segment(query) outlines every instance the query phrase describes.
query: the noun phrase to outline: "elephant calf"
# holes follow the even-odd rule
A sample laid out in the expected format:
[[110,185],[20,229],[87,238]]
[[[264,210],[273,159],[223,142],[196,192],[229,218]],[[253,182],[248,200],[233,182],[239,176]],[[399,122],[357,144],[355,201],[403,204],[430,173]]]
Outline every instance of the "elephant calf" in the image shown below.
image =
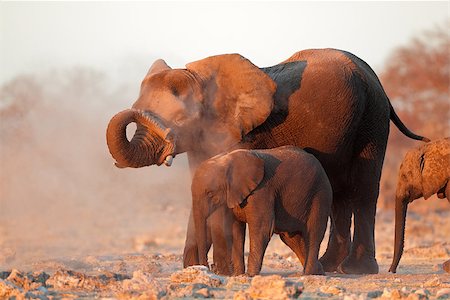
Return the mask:
[[[196,171],[192,183],[193,211],[200,264],[208,266],[207,255],[210,245],[207,245],[207,231],[206,224],[208,217],[213,217],[211,233],[214,250],[224,250],[232,262],[234,276],[245,273],[244,254],[245,228],[248,222],[250,239],[250,249],[247,274],[251,276],[259,274],[266,248],[273,233],[278,233],[283,241],[295,252],[303,265],[305,274],[325,274],[318,257],[319,248],[324,235],[331,210],[332,196],[332,188],[324,169],[315,157],[292,145],[266,150],[236,150],[230,153],[216,156],[202,163]],[[219,249],[216,243],[222,241]]]
[[436,193],[439,198],[446,198],[450,203],[450,185],[448,184],[450,176],[450,138],[444,138],[426,144],[420,147],[408,151],[400,167],[396,192],[395,217],[395,233],[394,256],[389,272],[395,273],[403,251],[404,245],[404,240],[405,222],[407,211],[407,204],[422,197],[427,199]]

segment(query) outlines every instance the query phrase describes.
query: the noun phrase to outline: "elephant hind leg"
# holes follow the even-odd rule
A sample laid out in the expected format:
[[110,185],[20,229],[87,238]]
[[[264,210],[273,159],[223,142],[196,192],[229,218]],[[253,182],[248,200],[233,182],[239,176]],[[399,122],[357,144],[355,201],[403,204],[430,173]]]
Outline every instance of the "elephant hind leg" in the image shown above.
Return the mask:
[[349,254],[351,246],[351,231],[350,233],[352,211],[347,201],[350,196],[350,192],[347,190],[344,192],[334,193],[333,198],[329,239],[326,251],[320,259],[320,260],[325,272],[334,272],[340,264]]
[[378,273],[379,269],[375,256],[375,246],[374,233],[376,208],[377,200],[379,193],[379,183],[384,155],[384,149],[376,151],[369,143],[365,149],[356,160],[353,166],[352,176],[352,180],[354,188],[354,194],[352,198],[354,219],[354,232],[350,254],[341,264],[338,269],[341,273],[354,274],[374,274]]

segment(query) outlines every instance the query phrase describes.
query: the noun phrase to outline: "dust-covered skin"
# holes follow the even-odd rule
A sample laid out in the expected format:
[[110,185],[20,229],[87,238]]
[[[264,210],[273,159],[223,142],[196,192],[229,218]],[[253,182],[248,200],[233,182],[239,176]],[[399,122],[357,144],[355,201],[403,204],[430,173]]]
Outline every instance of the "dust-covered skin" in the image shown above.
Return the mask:
[[[418,213],[413,210],[409,214],[407,230],[410,234],[405,246],[405,252],[397,274],[387,272],[392,257],[393,249],[394,214],[390,212],[378,212],[376,229],[377,257],[380,267],[380,273],[375,275],[350,275],[326,272],[326,276],[305,276],[301,274],[302,267],[294,253],[277,238],[272,239],[265,256],[260,278],[253,282],[249,277],[228,277],[215,275],[201,269],[182,269],[182,260],[183,238],[178,239],[175,246],[172,239],[156,240],[149,235],[146,240],[142,235],[135,238],[139,241],[130,242],[129,247],[137,251],[122,254],[79,256],[2,264],[0,270],[0,299],[6,294],[17,295],[39,296],[43,299],[52,298],[81,298],[108,297],[124,299],[141,297],[141,299],[163,298],[170,299],[191,299],[205,296],[226,299],[248,299],[252,295],[285,295],[292,298],[301,293],[300,298],[311,299],[363,299],[374,298],[387,299],[396,298],[423,299],[443,299],[450,291],[450,275],[444,272],[442,263],[450,257],[450,245],[447,238],[450,234],[449,211],[422,213]],[[106,235],[105,238],[114,239],[115,235]],[[322,253],[326,245],[322,243]],[[12,269],[19,269],[11,274]]]
[[422,197],[426,200],[434,194],[441,199],[447,198],[450,204],[450,186],[449,182],[450,176],[450,138],[445,138],[433,141],[414,149],[409,150],[406,154],[399,171],[396,193],[395,206],[396,215],[395,226],[395,249],[394,258],[389,271],[395,273],[403,252],[406,218],[408,204]]
[[330,183],[324,170],[316,158],[298,147],[285,146],[276,148],[261,150],[236,150],[222,155],[218,155],[202,163],[195,172],[192,184],[192,207],[195,221],[200,264],[208,266],[207,255],[209,248],[206,241],[206,225],[211,216],[216,217],[210,221],[213,248],[220,247],[219,250],[231,248],[232,266],[222,266],[218,268],[219,273],[229,275],[227,271],[231,268],[234,275],[239,275],[245,272],[243,257],[246,225],[248,223],[250,248],[246,275],[254,276],[260,273],[265,250],[274,232],[279,234],[281,238],[296,254],[303,265],[305,274],[323,275],[325,271],[318,260],[319,248],[326,230],[332,202],[332,191]]
[[[334,192],[332,214],[333,222],[328,249],[320,261],[327,271],[339,270],[346,273],[377,273],[378,268],[375,256],[374,225],[380,178],[391,120],[403,134],[412,139],[428,140],[409,131],[396,114],[375,73],[363,60],[348,52],[334,49],[311,49],[298,52],[279,64],[265,68],[259,68],[239,54],[217,55],[187,64],[185,69],[171,69],[162,59],[155,62],[142,82],[140,95],[131,108],[113,117],[107,131],[107,140],[109,149],[118,166],[134,168],[163,163],[170,165],[173,157],[180,153],[187,152],[192,172],[203,161],[217,154],[238,148],[255,149],[265,149],[288,145],[304,148],[316,156],[323,166],[330,180]],[[184,266],[199,264],[192,213],[189,221],[184,254]],[[137,130],[130,142],[126,139],[125,128],[130,122],[137,122]],[[354,226],[353,239],[350,231],[353,214]]]

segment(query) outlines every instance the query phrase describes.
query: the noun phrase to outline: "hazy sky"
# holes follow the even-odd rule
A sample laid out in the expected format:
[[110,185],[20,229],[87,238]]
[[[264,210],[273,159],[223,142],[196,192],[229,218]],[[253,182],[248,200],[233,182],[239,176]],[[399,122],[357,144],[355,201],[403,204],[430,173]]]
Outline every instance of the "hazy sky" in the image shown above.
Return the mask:
[[449,1],[436,2],[225,2],[135,2],[0,2],[0,84],[19,74],[77,65],[88,66],[107,71],[116,78],[142,78],[154,59],[163,58],[173,67],[183,67],[188,62],[216,54],[238,52],[259,66],[268,66],[282,61],[298,50],[319,47],[330,47],[348,50],[361,57],[376,69],[381,69],[392,49],[407,42],[410,38],[445,21],[449,16]]

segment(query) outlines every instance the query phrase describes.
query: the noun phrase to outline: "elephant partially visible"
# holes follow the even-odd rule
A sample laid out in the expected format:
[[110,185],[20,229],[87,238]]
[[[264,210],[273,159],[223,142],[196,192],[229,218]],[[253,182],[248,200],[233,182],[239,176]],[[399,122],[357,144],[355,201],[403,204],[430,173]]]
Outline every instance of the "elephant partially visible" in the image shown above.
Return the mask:
[[[333,188],[332,227],[327,249],[321,261],[326,271],[335,271],[338,267],[344,273],[378,273],[378,265],[375,258],[374,225],[380,178],[388,137],[390,120],[408,137],[418,140],[427,140],[409,131],[397,116],[375,73],[364,61],[348,52],[332,49],[312,49],[298,52],[285,61],[271,67],[259,68],[239,54],[218,55],[187,64],[186,69],[171,69],[162,59],[155,62],[142,82],[139,97],[132,107],[114,116],[108,125],[107,134],[108,147],[118,167],[140,167],[152,165],[171,164],[173,157],[186,151],[192,173],[201,162],[217,154],[235,149],[265,149],[288,145],[300,147],[315,155],[324,167]],[[184,266],[198,264],[198,254],[193,217],[191,212],[187,233],[183,259]],[[129,142],[126,136],[126,126],[132,122],[138,123],[136,133]],[[350,231],[352,216],[354,221],[353,240]]]
[[[318,259],[319,250],[327,225],[328,218],[331,212],[332,194],[331,186],[326,174],[320,163],[313,155],[293,146],[286,146],[265,150],[236,150],[227,154],[216,156],[202,163],[194,174],[192,186],[193,212],[197,238],[200,264],[208,266],[207,253],[209,246],[207,240],[207,220],[211,214],[220,214],[221,218],[215,220],[216,229],[211,232],[214,248],[219,247],[214,242],[221,241],[220,249],[231,249],[233,275],[244,274],[244,245],[246,222],[249,227],[250,248],[247,275],[254,276],[260,273],[265,251],[273,233],[279,234],[281,238],[296,254],[304,266],[304,274],[324,274],[323,268]],[[222,242],[231,235],[231,240]]]
[[450,186],[449,182],[450,176],[450,138],[445,138],[433,141],[414,149],[409,150],[406,154],[399,171],[396,191],[395,210],[395,231],[394,254],[393,261],[389,271],[395,273],[403,252],[404,244],[405,226],[408,204],[417,199],[422,198],[427,199],[435,194],[442,199],[446,198],[450,203]]

